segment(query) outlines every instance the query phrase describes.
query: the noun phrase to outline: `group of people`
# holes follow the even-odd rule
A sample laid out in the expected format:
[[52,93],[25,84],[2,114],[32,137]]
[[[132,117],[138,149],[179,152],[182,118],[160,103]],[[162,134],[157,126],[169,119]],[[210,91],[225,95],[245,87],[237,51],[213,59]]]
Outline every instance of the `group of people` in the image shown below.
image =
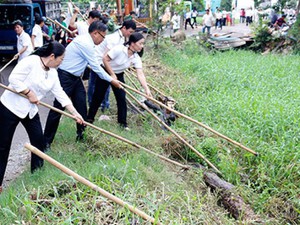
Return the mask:
[[[26,96],[25,98],[7,90],[3,94],[0,99],[0,193],[2,190],[2,186],[13,136],[17,126],[21,122],[26,130],[32,145],[43,151],[49,150],[54,139],[59,125],[61,114],[50,109],[47,119],[44,132],[43,132],[38,112],[37,103],[49,92],[53,93],[55,98],[53,106],[62,110],[67,109],[77,122],[77,132],[76,141],[84,139],[85,121],[92,123],[108,88],[111,84],[116,99],[118,111],[118,124],[128,131],[127,116],[126,93],[121,85],[124,81],[124,71],[132,65],[135,67],[138,79],[146,94],[151,98],[151,93],[149,89],[143,72],[142,61],[139,53],[143,51],[145,38],[141,33],[135,32],[137,26],[133,20],[127,20],[123,22],[122,26],[106,36],[108,27],[100,19],[99,12],[95,10],[91,11],[87,20],[74,22],[80,10],[75,8],[73,16],[70,22],[70,26],[78,30],[78,35],[66,47],[58,41],[50,41],[40,47],[27,56],[23,55],[9,76],[9,87]],[[89,111],[86,102],[86,93],[81,76],[87,66],[91,68],[91,76],[94,80],[89,83],[91,90]],[[43,166],[43,160],[32,153],[31,160],[31,173]],[[19,49],[20,56],[24,51],[32,52],[27,46],[26,50]],[[23,27],[19,22],[15,26]],[[19,35],[24,35],[24,29]]]

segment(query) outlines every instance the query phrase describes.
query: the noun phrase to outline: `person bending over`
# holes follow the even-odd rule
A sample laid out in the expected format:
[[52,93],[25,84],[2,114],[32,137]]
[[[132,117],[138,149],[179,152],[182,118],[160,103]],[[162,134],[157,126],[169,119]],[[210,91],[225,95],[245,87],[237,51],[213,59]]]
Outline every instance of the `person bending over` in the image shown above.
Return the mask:
[[[31,144],[43,152],[45,143],[44,142],[43,133],[37,106],[39,102],[48,92],[52,93],[62,106],[66,107],[73,116],[76,121],[81,124],[83,123],[83,119],[73,106],[71,101],[62,88],[55,68],[62,62],[65,50],[64,46],[57,42],[50,42],[39,48],[34,54],[27,57],[20,61],[13,70],[9,77],[9,87],[20,93],[24,94],[27,98],[21,96],[6,89],[1,97],[0,106],[0,192],[6,168],[12,140],[17,126],[21,122],[28,134],[29,138]],[[43,166],[43,159],[31,153],[31,173]]]
[[[103,63],[106,70],[113,78],[117,78],[119,81],[124,82],[124,71],[128,68],[133,64],[136,69],[138,79],[144,89],[145,93],[151,98],[151,93],[148,87],[142,68],[142,62],[138,52],[141,52],[143,48],[145,39],[142,34],[136,32],[131,34],[128,41],[123,45],[118,45],[114,47],[103,56]],[[97,77],[96,79],[95,88],[88,114],[87,121],[93,122],[98,109],[100,105],[104,98],[106,90],[108,87],[109,83],[101,78]],[[124,90],[112,87],[117,102],[118,114],[118,123],[126,129],[129,129],[127,123],[127,114],[126,95]]]

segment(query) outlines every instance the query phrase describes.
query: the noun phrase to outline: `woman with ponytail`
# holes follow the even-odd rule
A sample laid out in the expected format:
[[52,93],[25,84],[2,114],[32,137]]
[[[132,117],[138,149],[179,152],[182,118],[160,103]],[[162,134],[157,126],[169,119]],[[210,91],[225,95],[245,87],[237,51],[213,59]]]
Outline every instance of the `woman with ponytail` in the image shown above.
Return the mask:
[[[73,106],[70,100],[63,90],[60,84],[57,73],[56,68],[63,60],[65,49],[63,45],[57,42],[50,42],[39,48],[35,52],[18,63],[9,76],[9,87],[13,89],[17,92],[21,93],[27,97],[25,98],[6,89],[0,99],[0,193],[2,190],[2,184],[6,168],[12,140],[17,125],[21,122],[28,134],[31,144],[37,148],[43,151],[45,147],[42,128],[38,112],[38,105],[40,100],[50,91],[60,103],[68,109],[78,123],[83,123],[83,119]],[[31,158],[31,173],[43,166],[43,160],[32,153]]]
[[[131,34],[128,41],[123,45],[119,45],[114,47],[106,53],[103,57],[103,64],[106,70],[113,78],[125,83],[124,78],[124,71],[132,65],[135,67],[138,79],[144,90],[147,95],[151,98],[151,93],[147,85],[146,79],[143,72],[142,66],[142,62],[139,54],[143,52],[143,48],[145,39],[141,33],[134,32],[136,33]],[[93,95],[92,100],[88,114],[87,121],[93,122],[98,109],[105,96],[105,93],[109,85],[110,84],[106,81],[97,77],[95,85],[95,90]],[[112,87],[117,102],[118,114],[118,123],[126,129],[128,129],[127,122],[127,114],[126,95],[124,90]]]

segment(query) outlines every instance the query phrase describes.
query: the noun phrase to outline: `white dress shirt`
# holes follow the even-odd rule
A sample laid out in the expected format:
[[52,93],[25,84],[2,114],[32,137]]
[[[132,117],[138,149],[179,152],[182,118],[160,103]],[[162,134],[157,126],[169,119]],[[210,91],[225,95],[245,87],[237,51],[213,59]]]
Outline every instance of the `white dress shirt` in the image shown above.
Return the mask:
[[20,51],[20,50],[27,46],[27,48],[23,53],[19,55],[18,62],[20,61],[31,53],[33,50],[31,39],[29,35],[23,30],[21,34],[19,35],[17,35],[17,49],[19,53]]
[[97,57],[99,64],[102,64],[102,61],[103,55],[115,46],[124,44],[125,40],[125,38],[119,28],[118,30],[113,33],[106,36],[103,42],[96,46],[96,51]]
[[35,36],[34,41],[34,47],[37,48],[35,47],[39,47],[43,46],[43,35],[41,27],[37,24],[35,24],[34,28],[33,26],[32,35],[34,35]]
[[127,47],[123,45],[119,45],[114,47],[107,53],[110,58],[111,58],[110,65],[113,71],[118,74],[119,73],[123,72],[132,65],[137,69],[142,69],[142,62],[140,56],[136,53],[135,53],[130,57],[129,58],[128,51],[128,47]]
[[88,32],[89,26],[86,21],[80,21],[75,23],[77,27],[78,35],[84,35],[90,33]]
[[[69,98],[63,90],[60,84],[56,69],[52,68],[46,72],[42,67],[40,57],[36,55],[31,55],[21,60],[13,70],[9,77],[9,86],[18,92],[22,92],[28,88],[35,93],[38,99],[40,100],[50,91],[61,104],[64,108],[67,104],[68,105],[72,104]],[[17,116],[21,118],[25,118],[29,113],[29,118],[33,118],[37,114],[38,110],[37,105],[29,102],[29,100],[10,91],[5,90],[1,97],[1,101],[5,107]]]
[[80,35],[75,38],[66,48],[64,59],[59,68],[79,77],[83,72],[88,64],[89,64],[92,70],[101,78],[111,83],[112,79],[104,70],[97,61],[97,57],[95,49],[95,45],[92,38],[90,34],[85,35]]

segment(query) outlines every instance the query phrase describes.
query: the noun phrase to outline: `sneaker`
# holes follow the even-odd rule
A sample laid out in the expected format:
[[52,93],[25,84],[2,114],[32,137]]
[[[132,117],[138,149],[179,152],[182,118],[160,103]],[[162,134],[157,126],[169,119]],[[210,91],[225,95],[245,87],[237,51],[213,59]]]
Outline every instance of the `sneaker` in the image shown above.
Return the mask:
[[129,131],[130,131],[130,129],[127,125],[126,127],[125,125],[124,130]]

